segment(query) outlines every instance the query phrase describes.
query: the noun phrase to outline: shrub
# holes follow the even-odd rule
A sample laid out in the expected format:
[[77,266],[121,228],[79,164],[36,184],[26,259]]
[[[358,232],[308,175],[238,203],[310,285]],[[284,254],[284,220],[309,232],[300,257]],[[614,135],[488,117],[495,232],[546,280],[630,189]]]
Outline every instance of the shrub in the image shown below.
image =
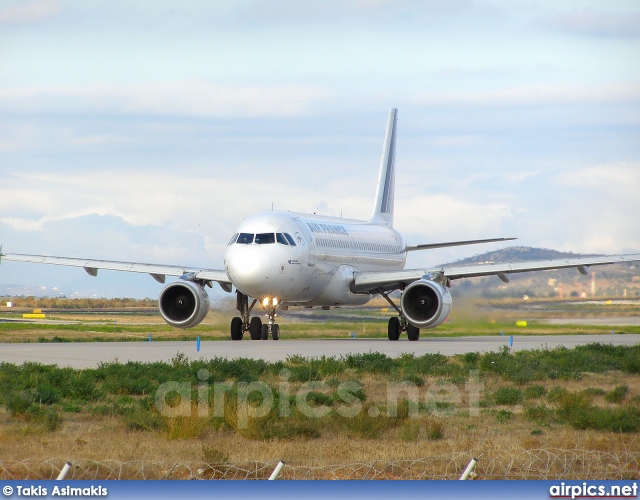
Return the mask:
[[585,389],[581,392],[589,396],[601,396],[605,395],[605,391],[603,389],[599,388],[592,388],[590,387]]
[[580,430],[591,429],[625,433],[630,432],[636,432],[640,431],[640,408],[630,406],[623,408],[618,408],[610,409],[593,406],[589,397],[582,392],[576,393],[570,393],[566,392],[558,401],[558,406],[556,413],[561,420],[575,428]]
[[439,440],[444,438],[444,425],[442,422],[435,420],[429,420],[425,426],[425,431],[427,439],[435,441],[435,440]]
[[553,388],[548,392],[547,396],[547,400],[550,402],[557,402],[561,400],[563,396],[567,394],[567,390],[563,387],[558,386]]
[[[191,410],[190,414],[185,416],[163,417],[163,428],[168,439],[188,439],[201,437],[209,423],[208,418],[199,416],[197,407],[194,405]],[[153,418],[148,423],[155,423],[155,419]],[[153,417],[153,415],[150,411],[149,414]]]
[[605,395],[605,401],[612,403],[621,403],[627,396],[630,388],[626,385],[621,385],[623,386],[618,386],[613,390]]
[[636,345],[634,350],[627,351],[623,359],[621,368],[623,372],[627,373],[636,374],[640,374],[640,346]]
[[332,397],[323,393],[315,391],[309,391],[306,395],[306,400],[308,404],[313,405],[318,405],[333,406],[334,401]]
[[500,410],[496,415],[496,420],[500,423],[505,423],[513,419],[514,415],[511,411],[504,410]]
[[433,354],[425,354],[419,357],[410,358],[404,358],[405,362],[403,365],[404,370],[418,373],[422,375],[429,375],[447,377],[457,377],[455,376],[465,377],[468,373],[468,369],[450,361],[448,357],[439,353]]
[[362,409],[355,416],[349,417],[344,417],[336,413],[334,416],[335,422],[339,430],[346,432],[349,436],[371,439],[379,438],[384,432],[402,422],[402,419],[387,416],[385,412],[381,411],[376,407],[372,405],[363,405]]
[[33,395],[27,391],[22,391],[20,392],[12,393],[5,397],[5,406],[12,417],[25,415],[28,413],[33,403]]
[[48,384],[44,384],[37,387],[34,396],[34,398],[37,403],[48,405],[54,404],[59,402],[59,392]]
[[290,371],[289,381],[294,382],[304,382],[320,380],[322,375],[316,370],[312,370],[309,366],[305,365],[301,365],[299,366],[294,366],[289,369]]
[[125,414],[124,416],[124,420],[127,427],[132,430],[155,431],[159,430],[165,427],[165,422],[159,414],[142,408],[137,408],[132,411]]
[[34,403],[34,396],[28,392],[21,392],[9,395],[6,400],[5,406],[12,416],[29,423],[42,430],[51,432],[56,430],[60,427],[62,420],[58,412],[57,408]]
[[535,385],[524,388],[524,397],[527,399],[537,399],[548,393],[545,387],[538,385]]
[[396,366],[396,362],[385,354],[373,352],[362,354],[348,354],[344,359],[347,366],[359,372],[378,373],[390,373]]
[[478,352],[470,352],[463,354],[462,358],[463,358],[464,363],[474,366],[476,365],[480,358],[480,353]]
[[405,422],[398,428],[398,436],[401,441],[412,442],[417,440],[421,429],[420,423],[415,420],[410,420]]
[[525,415],[527,419],[533,421],[541,423],[546,423],[550,422],[553,416],[553,410],[544,404],[528,406],[525,409]]
[[501,405],[516,405],[522,402],[523,398],[523,392],[517,388],[507,387],[503,387],[494,392],[493,397],[496,404]]
[[414,374],[408,374],[403,378],[403,382],[407,382],[416,386],[421,387],[425,385],[425,381],[424,378]]

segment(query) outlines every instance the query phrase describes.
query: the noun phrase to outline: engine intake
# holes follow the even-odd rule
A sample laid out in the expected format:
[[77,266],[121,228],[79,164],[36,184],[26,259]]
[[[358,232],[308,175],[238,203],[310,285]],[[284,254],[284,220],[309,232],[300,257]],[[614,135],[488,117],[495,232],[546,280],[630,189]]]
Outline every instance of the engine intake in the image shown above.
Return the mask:
[[448,289],[433,281],[424,278],[408,285],[402,294],[401,305],[402,312],[409,323],[418,328],[433,328],[438,326],[444,322],[448,316],[452,305],[452,299]]
[[204,288],[195,282],[183,280],[179,280],[164,287],[159,296],[159,310],[164,320],[173,327],[186,329],[198,325],[206,316],[210,308],[210,303],[209,298]]

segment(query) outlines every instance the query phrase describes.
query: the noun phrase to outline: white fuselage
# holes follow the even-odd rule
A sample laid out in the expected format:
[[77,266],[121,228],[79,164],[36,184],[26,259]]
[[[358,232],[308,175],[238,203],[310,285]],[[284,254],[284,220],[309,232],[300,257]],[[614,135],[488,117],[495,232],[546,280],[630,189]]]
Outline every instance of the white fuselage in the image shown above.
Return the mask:
[[403,269],[406,261],[405,241],[401,234],[393,228],[362,221],[286,212],[265,212],[247,218],[240,225],[225,252],[225,269],[234,286],[244,294],[261,300],[265,297],[275,297],[284,305],[328,306],[365,304],[370,299],[370,294],[353,294],[350,289],[354,271],[391,271]]

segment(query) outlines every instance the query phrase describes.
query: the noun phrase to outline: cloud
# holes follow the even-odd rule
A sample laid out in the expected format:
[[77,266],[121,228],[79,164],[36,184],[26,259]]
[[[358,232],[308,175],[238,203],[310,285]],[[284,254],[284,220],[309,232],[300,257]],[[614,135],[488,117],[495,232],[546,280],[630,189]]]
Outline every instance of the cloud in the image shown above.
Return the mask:
[[422,106],[441,105],[490,106],[541,106],[548,105],[609,103],[636,102],[640,101],[640,87],[635,83],[608,83],[601,85],[566,84],[534,84],[500,89],[488,91],[451,93],[417,93],[409,97],[408,101]]
[[[506,204],[498,203],[486,203],[482,204],[469,202],[448,194],[438,194],[434,195],[416,195],[402,198],[401,203],[396,203],[395,212],[395,218],[398,229],[405,234],[424,235],[428,234],[431,241],[448,239],[472,239],[478,237],[491,237],[500,232],[505,222],[512,217],[511,209]],[[426,243],[430,241],[417,242],[413,243]]]
[[62,10],[61,2],[48,0],[50,1],[42,1],[32,2],[26,5],[19,5],[15,7],[11,7],[0,10],[0,24],[22,24],[35,23],[52,18],[59,14]]
[[636,38],[640,36],[640,11],[632,12],[607,12],[590,8],[581,10],[555,14],[544,19],[543,23],[555,29],[584,36],[625,37]]
[[637,203],[638,190],[640,186],[640,162],[628,163],[624,163],[588,166],[575,170],[570,173],[562,173],[556,177],[556,182],[562,185],[578,188],[586,188],[604,192],[615,197],[629,200],[630,202]]
[[154,83],[133,85],[100,84],[88,86],[33,87],[9,89],[0,89],[0,110],[15,113],[37,113],[62,112],[66,114],[81,113],[150,115],[163,116],[186,116],[198,118],[222,118],[288,117],[303,115],[324,101],[331,99],[331,91],[318,86],[290,85],[277,86],[223,85],[201,81],[167,81]]

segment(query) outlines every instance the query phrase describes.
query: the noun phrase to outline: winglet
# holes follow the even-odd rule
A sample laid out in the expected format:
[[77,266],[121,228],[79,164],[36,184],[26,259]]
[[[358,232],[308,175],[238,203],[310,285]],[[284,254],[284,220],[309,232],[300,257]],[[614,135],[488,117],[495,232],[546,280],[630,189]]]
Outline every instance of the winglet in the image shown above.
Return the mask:
[[393,220],[395,176],[395,146],[396,140],[397,108],[390,108],[383,148],[375,202],[373,211],[370,222],[389,226],[393,226]]

